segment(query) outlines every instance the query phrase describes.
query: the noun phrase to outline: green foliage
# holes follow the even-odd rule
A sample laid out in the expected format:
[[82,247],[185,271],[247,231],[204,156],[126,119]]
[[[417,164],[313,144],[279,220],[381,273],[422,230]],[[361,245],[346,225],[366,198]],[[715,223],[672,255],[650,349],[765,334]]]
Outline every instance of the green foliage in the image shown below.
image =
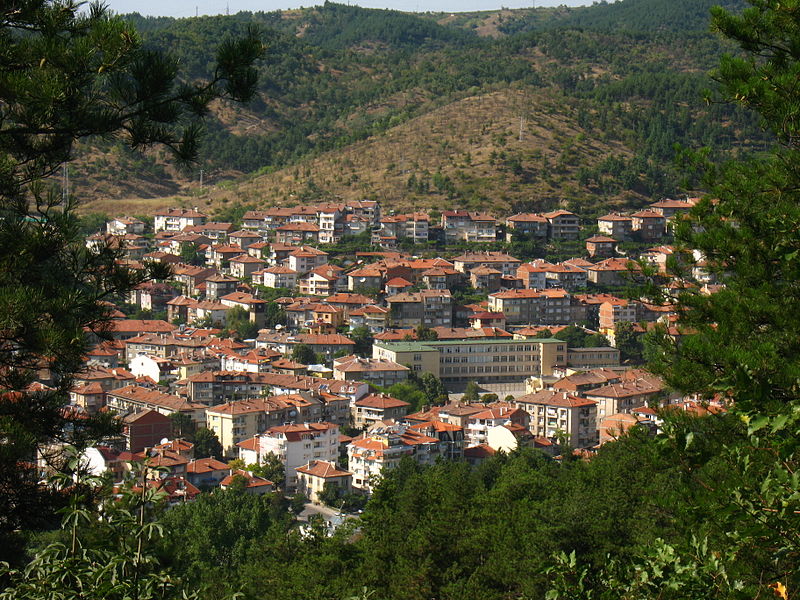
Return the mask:
[[278,456],[270,452],[263,456],[261,463],[257,464],[248,465],[247,469],[257,476],[262,477],[274,483],[276,487],[281,487],[285,480],[285,466]]
[[420,341],[434,341],[438,339],[438,335],[435,330],[425,326],[424,324],[419,324],[415,330],[416,335],[416,339]]
[[[556,338],[567,342],[568,347],[572,348],[593,347],[603,347],[609,345],[608,339],[604,336],[600,334],[591,334],[586,332],[583,328],[571,325],[561,330],[552,336]],[[546,337],[550,337],[548,331]],[[544,331],[539,333],[545,334]]]
[[[235,335],[236,338],[241,340],[246,339],[252,339],[257,336],[259,327],[255,323],[250,321],[250,313],[241,307],[237,306],[229,309],[226,314],[226,328]],[[267,306],[273,306],[272,304]]]
[[222,446],[217,436],[212,430],[205,428],[200,428],[195,431],[193,438],[194,448],[194,454],[195,458],[203,458],[212,457],[221,459],[224,455]]
[[621,359],[626,362],[641,363],[643,356],[643,347],[642,336],[634,331],[634,325],[629,322],[620,322],[615,325],[615,336],[616,346],[620,351]]
[[[17,570],[9,568],[7,564],[0,564],[0,578],[3,582],[0,597],[4,600],[38,600],[51,597],[79,600],[124,599],[158,600],[197,598],[195,593],[186,588],[161,565],[154,547],[164,535],[163,525],[153,518],[152,507],[162,504],[164,493],[150,486],[135,490],[132,481],[128,481],[119,500],[106,499],[102,512],[97,513],[75,489],[62,521],[63,541],[56,541],[39,550],[24,568]],[[80,487],[91,492],[102,483],[96,478],[81,478]],[[60,483],[75,484],[70,478]]]
[[349,336],[355,344],[354,349],[355,354],[362,357],[371,357],[372,353],[373,336],[368,327],[362,325],[355,328],[350,332]]
[[173,412],[170,416],[172,438],[181,438],[193,442],[196,429],[196,425],[193,419],[187,414],[179,412]]
[[464,392],[461,399],[463,402],[470,403],[478,402],[480,398],[480,388],[474,380],[470,380],[467,384]]
[[314,364],[316,361],[316,355],[311,347],[305,344],[296,344],[292,350],[291,359],[296,362],[303,364]]
[[[164,265],[150,264],[144,272],[134,272],[119,264],[120,252],[107,247],[87,251],[73,198],[65,198],[46,180],[71,159],[76,141],[91,136],[120,140],[135,149],[162,143],[182,162],[196,157],[200,120],[210,102],[216,98],[247,100],[254,92],[255,74],[251,64],[261,55],[262,44],[253,30],[239,41],[224,41],[219,47],[215,71],[200,84],[191,84],[179,79],[176,59],[144,47],[134,29],[99,5],[84,10],[79,3],[36,0],[3,6],[0,24],[0,228],[0,247],[13,250],[0,253],[0,329],[3,333],[3,349],[0,353],[0,486],[4,491],[0,505],[0,535],[8,558],[20,560],[11,538],[48,520],[61,499],[39,483],[29,461],[56,439],[81,447],[119,429],[107,415],[81,419],[63,409],[92,338],[87,331],[102,337],[109,318],[108,300],[123,296],[134,286],[150,278],[166,278]],[[30,385],[37,377],[45,359],[53,379],[50,388],[30,392]]]

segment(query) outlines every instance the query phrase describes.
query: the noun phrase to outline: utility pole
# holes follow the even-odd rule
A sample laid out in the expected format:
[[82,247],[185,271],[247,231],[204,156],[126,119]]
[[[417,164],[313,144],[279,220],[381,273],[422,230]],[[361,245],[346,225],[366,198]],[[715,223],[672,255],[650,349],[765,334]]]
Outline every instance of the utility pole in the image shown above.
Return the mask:
[[200,192],[202,195],[203,191],[203,180],[204,170],[202,169],[200,169]]

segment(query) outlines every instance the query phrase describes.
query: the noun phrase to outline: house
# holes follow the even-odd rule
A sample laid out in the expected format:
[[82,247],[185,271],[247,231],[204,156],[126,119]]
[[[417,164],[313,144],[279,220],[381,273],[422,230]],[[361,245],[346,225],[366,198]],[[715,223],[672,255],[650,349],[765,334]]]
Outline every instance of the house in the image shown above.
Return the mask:
[[101,385],[96,382],[92,383],[77,385],[70,390],[70,404],[81,407],[89,414],[96,414],[105,404],[105,391]]
[[260,285],[271,288],[285,288],[292,289],[296,287],[298,275],[297,271],[291,268],[282,266],[273,266],[267,268],[255,271],[251,275],[253,284]]
[[388,419],[398,420],[402,417],[407,414],[410,404],[406,402],[390,396],[386,394],[374,394],[364,397],[356,401],[351,407],[351,420],[354,428],[365,429],[370,427],[375,424]]
[[145,223],[138,219],[131,217],[117,217],[106,222],[106,233],[113,235],[124,235],[128,234],[143,235],[145,230]]
[[461,274],[452,267],[433,267],[426,270],[421,273],[421,280],[423,284],[427,289],[436,290],[446,290],[455,286],[461,278]]
[[381,387],[389,387],[397,383],[402,383],[408,379],[409,368],[391,361],[372,358],[363,358],[353,355],[333,359],[333,377],[337,380],[350,380],[363,381]]
[[244,230],[240,230],[229,233],[228,236],[229,243],[233,245],[237,245],[242,248],[243,251],[247,251],[250,245],[262,241],[262,236],[255,232]]
[[243,254],[243,249],[237,245],[225,244],[227,245],[214,245],[210,246],[207,252],[207,264],[219,270],[225,271],[229,269],[230,260]]
[[205,279],[206,300],[216,300],[221,297],[236,291],[237,287],[241,282],[234,276],[216,273]]
[[172,332],[177,329],[177,326],[163,320],[145,319],[113,319],[113,320],[100,324],[102,334],[104,334],[114,340],[126,340],[144,334],[167,334]]
[[442,211],[441,226],[444,232],[445,242],[451,243],[458,241],[481,242],[491,242],[496,241],[496,221],[493,216],[477,213],[472,213],[462,210],[448,211]]
[[369,265],[353,270],[347,274],[347,289],[350,291],[380,291],[383,286],[385,272],[375,265]]
[[373,305],[368,305],[360,308],[351,310],[349,316],[350,330],[352,331],[361,326],[365,326],[374,334],[382,332],[387,328],[389,317],[389,310],[385,308]]
[[145,409],[127,414],[122,418],[122,435],[125,441],[125,448],[132,453],[140,452],[146,448],[151,448],[159,444],[162,440],[171,436],[172,428],[172,422],[170,418],[157,410],[149,409]]
[[517,278],[521,280],[521,289],[543,289],[547,287],[547,279],[546,275],[549,268],[553,267],[553,264],[541,259],[538,259],[531,262],[522,264],[518,267],[515,274]]
[[506,219],[506,225],[507,229],[506,236],[506,241],[510,242],[519,234],[530,238],[539,239],[543,239],[547,238],[548,232],[548,220],[544,216],[533,213],[518,213]]
[[301,295],[322,296],[329,296],[337,292],[343,286],[342,281],[346,279],[342,275],[343,269],[335,265],[326,264],[322,266],[317,267],[304,275],[300,276],[298,280],[298,290]]
[[647,405],[660,397],[663,391],[663,386],[652,378],[638,378],[640,379],[627,380],[586,391],[585,396],[589,399],[594,400],[598,403],[597,414],[598,420],[617,413],[630,413],[636,408]]
[[327,264],[329,255],[325,252],[309,246],[302,246],[290,251],[286,259],[286,266],[298,273],[304,273],[323,266]]
[[320,502],[319,496],[326,486],[336,488],[338,496],[349,494],[352,489],[352,473],[337,468],[334,462],[315,460],[296,468],[297,480],[296,491],[302,494],[315,504]]
[[464,274],[468,274],[474,269],[481,266],[492,268],[499,271],[504,275],[514,275],[521,263],[520,260],[507,254],[500,252],[477,252],[463,254],[453,259],[453,268],[457,271]]
[[206,221],[207,215],[199,212],[197,208],[191,209],[172,208],[164,210],[158,211],[154,213],[154,231],[182,231],[187,227],[201,225]]
[[611,257],[616,251],[617,240],[612,237],[601,235],[595,235],[586,239],[585,246],[590,257]]
[[108,408],[119,414],[124,414],[146,410],[153,410],[167,416],[177,413],[183,414],[191,418],[194,422],[202,425],[205,421],[205,406],[196,403],[175,395],[167,394],[151,389],[135,385],[129,385],[124,387],[107,392],[106,401]]
[[475,290],[484,290],[489,292],[493,292],[499,290],[501,286],[501,282],[502,272],[493,268],[481,265],[472,269],[469,273],[470,283]]
[[253,495],[262,495],[275,492],[275,484],[267,479],[254,475],[253,473],[245,470],[238,469],[231,472],[231,474],[220,481],[219,487],[225,491],[239,482],[243,485],[245,493]]
[[373,238],[377,239],[382,237],[395,238],[396,240],[405,239],[410,239],[417,243],[428,241],[429,235],[429,216],[424,213],[414,212],[416,213],[394,215],[380,218],[380,229],[373,234]]
[[427,327],[442,326],[451,326],[453,317],[453,300],[449,290],[422,290],[418,292],[407,292],[385,298],[390,310],[390,321],[392,325],[414,327],[421,324]]
[[666,227],[666,218],[660,213],[653,211],[644,210],[632,214],[632,231],[643,241],[655,241],[659,240],[665,235]]
[[585,269],[566,262],[558,263],[546,267],[545,272],[546,287],[551,288],[558,288],[573,291],[585,288],[587,284],[588,274]]
[[557,210],[542,214],[548,221],[548,235],[549,239],[558,240],[577,240],[579,236],[580,224],[578,217],[572,212],[564,210]]
[[599,286],[620,286],[630,282],[631,273],[640,269],[639,265],[635,261],[624,258],[608,258],[592,266],[586,268],[588,281]]
[[598,443],[597,428],[597,401],[579,397],[568,392],[543,390],[516,398],[513,403],[530,415],[530,430],[534,436],[546,438],[552,442],[558,442],[559,435],[566,435],[570,445],[576,448],[585,448],[592,447]]
[[184,233],[196,233],[204,236],[210,239],[217,244],[221,244],[226,242],[228,238],[228,234],[233,231],[233,227],[232,223],[218,222],[208,222],[208,221],[202,224],[184,228]]
[[685,200],[680,200],[665,198],[650,205],[651,210],[662,215],[668,220],[672,219],[675,215],[686,214],[696,205],[699,200],[698,198],[688,198]]
[[258,270],[265,268],[266,262],[260,259],[254,257],[248,254],[241,254],[230,259],[229,264],[230,274],[234,277],[245,280],[251,279],[253,273]]
[[255,323],[257,326],[262,327],[265,319],[265,309],[267,302],[248,293],[240,292],[233,292],[219,298],[222,304],[229,307],[238,307],[248,312],[250,322]]
[[506,403],[497,402],[482,410],[467,417],[464,427],[465,442],[468,447],[487,443],[488,432],[494,427],[512,424],[527,428],[530,417],[526,412]]
[[301,244],[305,242],[311,242],[315,243],[319,242],[319,235],[320,229],[316,224],[307,222],[296,222],[282,225],[276,229],[276,240],[278,243],[293,244]]
[[[291,424],[272,427],[254,437],[257,441],[252,444],[256,449],[257,460],[252,462],[261,463],[268,454],[273,454],[283,463],[285,470],[285,488],[296,489],[298,482],[296,470],[312,461],[336,462],[339,452],[339,425],[325,422],[308,423]],[[246,452],[240,455],[247,464],[251,464],[245,457],[251,456]]]
[[189,482],[200,488],[210,488],[219,487],[222,481],[231,475],[231,468],[225,463],[212,457],[189,461],[186,467],[186,477]]
[[598,315],[599,325],[601,332],[613,332],[619,322],[625,322],[636,323],[638,320],[638,303],[634,301],[630,301],[623,299],[616,298],[607,300],[600,305]]
[[633,228],[633,219],[629,216],[622,215],[617,213],[612,213],[599,217],[597,221],[599,233],[602,235],[609,236],[621,241],[626,241],[631,240]]

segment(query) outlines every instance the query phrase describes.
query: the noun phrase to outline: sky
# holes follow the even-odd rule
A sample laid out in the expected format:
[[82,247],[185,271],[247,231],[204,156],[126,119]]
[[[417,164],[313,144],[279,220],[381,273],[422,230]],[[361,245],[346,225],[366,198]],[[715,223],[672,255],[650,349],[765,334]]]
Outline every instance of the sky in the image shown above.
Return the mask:
[[[294,0],[168,0],[105,0],[113,11],[120,14],[135,12],[150,16],[189,17],[196,14],[203,15],[225,14],[227,9],[232,14],[241,11],[262,11],[266,12],[322,4],[325,0]],[[495,10],[502,7],[511,8],[528,8],[534,5],[538,7],[563,5],[576,6],[591,4],[591,0],[361,0],[352,3],[367,8],[385,8],[413,12],[465,12],[483,10]],[[337,0],[344,4],[348,0]]]

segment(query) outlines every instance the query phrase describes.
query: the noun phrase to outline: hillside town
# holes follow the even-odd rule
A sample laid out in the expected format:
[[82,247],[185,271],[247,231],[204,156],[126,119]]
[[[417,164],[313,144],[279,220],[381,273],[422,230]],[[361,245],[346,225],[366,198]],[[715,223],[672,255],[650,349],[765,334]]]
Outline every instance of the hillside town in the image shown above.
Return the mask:
[[[216,222],[197,209],[157,210],[151,219],[117,216],[85,240],[89,252],[112,247],[121,263],[136,271],[153,262],[168,266],[169,277],[145,283],[109,307],[109,322],[86,333],[94,342],[71,394],[70,410],[91,415],[106,411],[120,421],[121,436],[85,452],[93,471],[121,477],[134,461],[144,462],[151,483],[167,490],[170,502],[185,502],[206,491],[240,481],[255,495],[279,490],[328,505],[351,495],[368,496],[383,474],[406,456],[424,465],[443,459],[478,463],[497,453],[531,446],[558,458],[566,451],[589,460],[599,446],[636,425],[654,433],[660,429],[659,406],[701,414],[723,410],[725,406],[675,394],[657,377],[643,370],[643,338],[657,327],[679,342],[681,336],[669,298],[676,290],[692,285],[711,295],[716,289],[699,256],[679,256],[670,244],[672,226],[696,201],[664,199],[632,214],[607,214],[590,223],[563,209],[542,214],[516,214],[505,219],[463,211],[383,215],[378,202],[330,203],[244,212],[240,224]],[[626,290],[644,270],[661,285],[666,300],[657,304],[630,297]],[[497,248],[517,242],[543,249],[544,258],[516,257]],[[571,258],[549,261],[547,253],[558,247],[576,251]],[[680,279],[668,274],[676,260],[687,267]],[[344,250],[347,240],[358,240],[363,250]],[[37,385],[48,386],[46,372]]]

